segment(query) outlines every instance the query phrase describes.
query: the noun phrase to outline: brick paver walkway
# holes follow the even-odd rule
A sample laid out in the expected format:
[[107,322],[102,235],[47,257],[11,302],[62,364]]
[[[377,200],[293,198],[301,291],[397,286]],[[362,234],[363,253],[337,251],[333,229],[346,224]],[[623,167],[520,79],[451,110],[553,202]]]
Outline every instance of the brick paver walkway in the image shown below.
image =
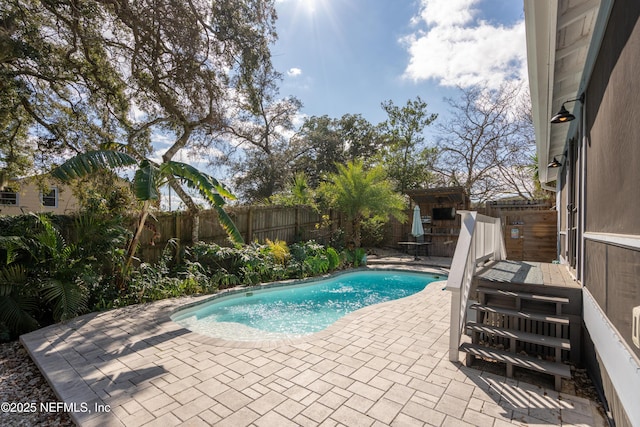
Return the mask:
[[23,336],[22,341],[60,398],[67,404],[76,403],[73,419],[82,426],[170,426],[174,425],[257,426],[423,426],[466,426],[561,425],[604,426],[595,404],[589,400],[509,379],[449,362],[447,355],[450,294],[442,289],[444,283],[434,283],[416,295],[363,309],[347,316],[326,330],[307,338],[287,342],[232,343],[203,337],[179,327],[167,316],[194,298],[170,300],[83,316],[65,324],[54,325]]

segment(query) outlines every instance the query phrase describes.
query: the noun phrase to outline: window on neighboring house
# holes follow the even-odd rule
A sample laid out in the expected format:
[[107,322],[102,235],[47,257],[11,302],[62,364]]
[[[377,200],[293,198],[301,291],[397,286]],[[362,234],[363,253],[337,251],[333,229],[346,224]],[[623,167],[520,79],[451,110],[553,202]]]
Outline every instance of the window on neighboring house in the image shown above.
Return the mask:
[[16,192],[10,191],[7,189],[0,191],[0,205],[18,205],[18,195]]
[[58,190],[57,188],[53,188],[47,193],[41,193],[41,201],[43,206],[50,207],[57,207],[58,205]]

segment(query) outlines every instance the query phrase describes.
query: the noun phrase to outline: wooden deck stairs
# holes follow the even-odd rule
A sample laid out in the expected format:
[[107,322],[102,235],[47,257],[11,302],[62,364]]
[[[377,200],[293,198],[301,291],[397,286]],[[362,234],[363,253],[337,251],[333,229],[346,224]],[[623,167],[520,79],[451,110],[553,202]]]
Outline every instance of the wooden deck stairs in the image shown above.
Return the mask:
[[459,349],[466,353],[468,366],[477,358],[504,363],[506,367],[506,376],[513,377],[515,367],[524,368],[553,376],[556,390],[561,390],[562,378],[571,378],[571,370],[566,361],[575,361],[579,358],[580,335],[579,312],[581,304],[581,291],[570,279],[560,284],[546,282],[540,264],[508,261],[500,261],[476,275],[471,295],[478,302],[470,303],[465,331],[471,336],[471,343],[463,343]]

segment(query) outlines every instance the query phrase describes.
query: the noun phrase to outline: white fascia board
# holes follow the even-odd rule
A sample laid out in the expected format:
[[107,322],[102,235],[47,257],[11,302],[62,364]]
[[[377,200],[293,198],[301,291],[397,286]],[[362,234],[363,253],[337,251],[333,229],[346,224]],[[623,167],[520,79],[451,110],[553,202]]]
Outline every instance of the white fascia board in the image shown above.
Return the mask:
[[544,1],[534,0],[524,0],[526,38],[529,81],[532,107],[532,115],[536,138],[536,147],[538,158],[538,170],[541,183],[549,182],[547,165],[551,161],[549,157],[549,140],[550,136],[549,119],[551,115],[551,106],[555,61],[555,51],[557,27],[557,16],[558,4],[557,0]]
[[[640,388],[640,364],[620,336],[618,332],[609,321],[606,315],[602,311],[593,297],[587,289],[583,287],[583,319],[590,336],[620,400],[633,426],[640,426],[640,405],[638,405],[638,392]],[[633,315],[629,311],[629,316]]]

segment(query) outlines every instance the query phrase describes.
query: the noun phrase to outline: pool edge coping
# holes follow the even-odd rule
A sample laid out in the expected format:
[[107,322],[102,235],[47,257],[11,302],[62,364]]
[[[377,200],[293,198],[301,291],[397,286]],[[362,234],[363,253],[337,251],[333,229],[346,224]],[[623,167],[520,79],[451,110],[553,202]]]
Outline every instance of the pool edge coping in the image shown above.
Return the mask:
[[300,285],[359,271],[393,271],[434,274],[449,274],[449,270],[445,268],[436,266],[421,266],[419,270],[413,268],[398,268],[392,265],[378,265],[361,267],[302,279],[292,279],[255,285],[248,287],[236,287],[223,291],[224,295],[219,294],[196,296],[195,300],[172,310],[168,313],[164,312],[156,314],[152,320],[158,324],[171,324],[178,328],[177,331],[182,331],[181,335],[201,344],[231,348],[273,348],[281,346],[304,344],[310,341],[327,338],[354,321],[354,317],[366,315],[368,310],[406,298],[416,297],[424,292],[428,286],[440,283],[446,284],[446,279],[432,282],[419,292],[405,297],[364,307],[347,314],[321,331],[298,338],[290,338],[266,340],[244,341],[236,341],[207,336],[190,330],[180,325],[171,318],[175,313],[217,299],[254,290],[275,288]]

